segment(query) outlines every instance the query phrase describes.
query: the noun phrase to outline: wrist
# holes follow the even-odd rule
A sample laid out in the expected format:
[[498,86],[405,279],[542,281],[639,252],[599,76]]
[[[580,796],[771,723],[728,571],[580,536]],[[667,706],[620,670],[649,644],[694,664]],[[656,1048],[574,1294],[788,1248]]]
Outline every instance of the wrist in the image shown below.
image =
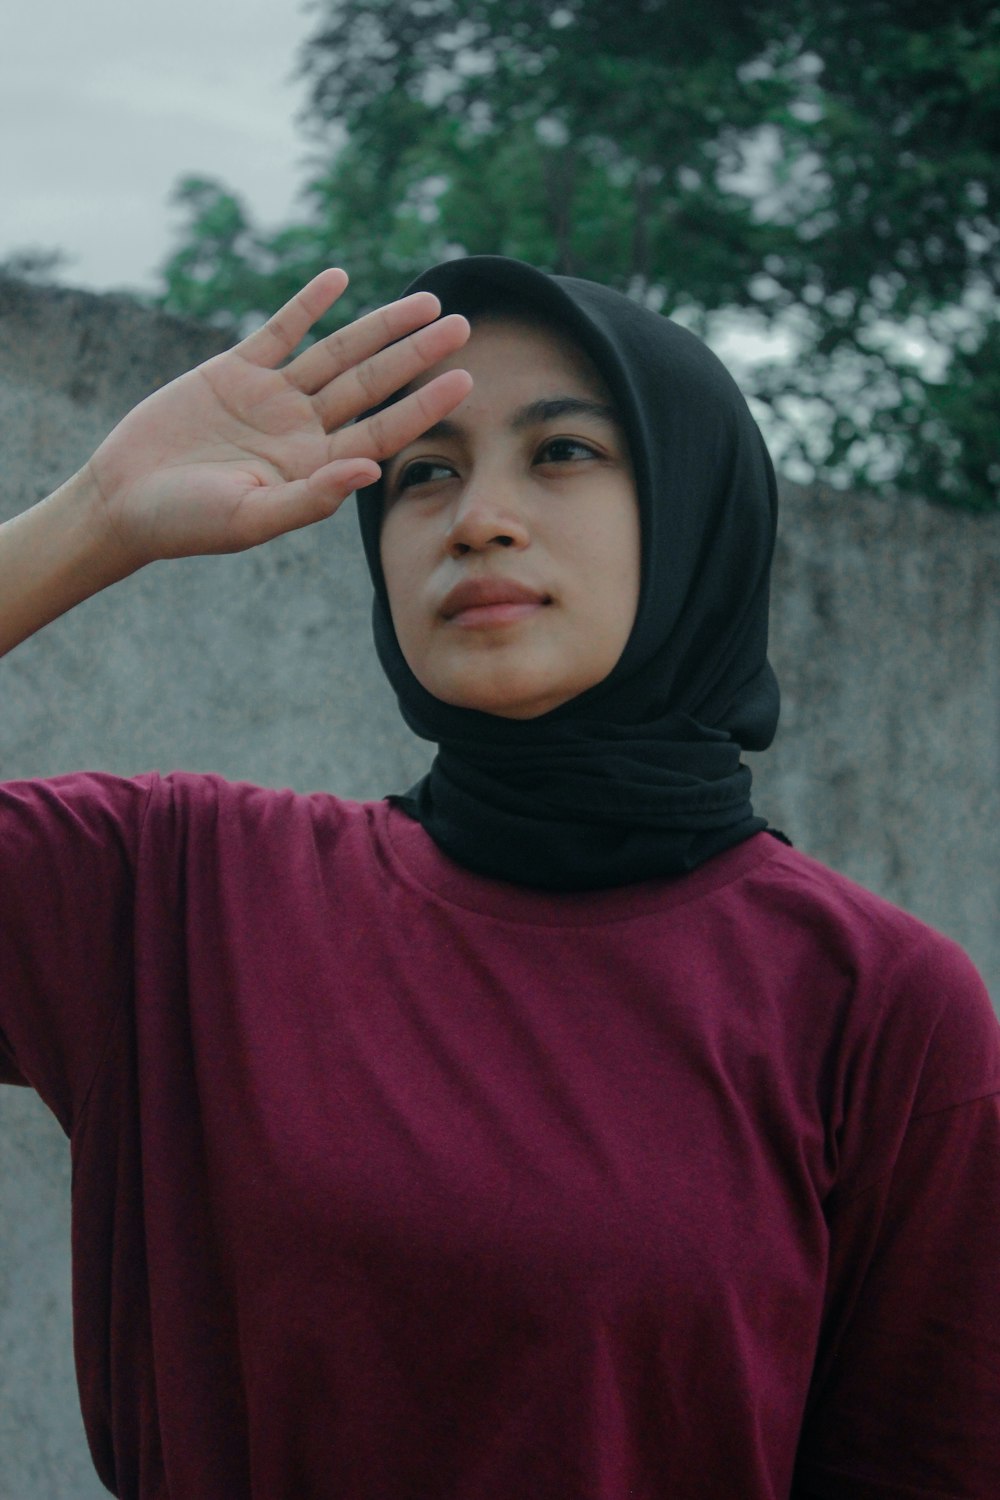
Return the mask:
[[139,570],[149,559],[140,558],[131,551],[113,520],[111,510],[96,475],[92,461],[88,461],[43,503],[52,505],[59,513],[68,553],[81,573],[93,579],[96,591],[121,580]]

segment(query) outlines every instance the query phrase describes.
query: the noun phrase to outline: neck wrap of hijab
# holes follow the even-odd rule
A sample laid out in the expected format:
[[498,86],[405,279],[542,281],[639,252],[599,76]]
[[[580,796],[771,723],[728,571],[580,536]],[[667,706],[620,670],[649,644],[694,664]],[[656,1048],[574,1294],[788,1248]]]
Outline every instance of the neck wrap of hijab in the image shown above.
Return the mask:
[[427,692],[410,672],[396,637],[380,561],[381,483],[366,488],[357,496],[362,535],[375,590],[373,624],[377,652],[411,730],[440,747],[428,774],[395,804],[421,823],[444,853],[476,873],[522,885],[564,891],[610,887],[650,878],[682,874],[767,826],[750,805],[751,770],[741,763],[741,749],[764,750],[772,740],[778,718],[778,686],[766,656],[769,574],[776,524],[776,490],[771,462],[744,399],[718,359],[692,333],[614,291],[581,279],[549,275],[514,259],[476,256],[441,264],[420,276],[406,291],[431,290],[444,312],[504,314],[560,328],[590,356],[617,403],[631,454],[641,517],[642,569],[637,618],[618,664],[602,682],[534,720],[513,720],[446,704]]

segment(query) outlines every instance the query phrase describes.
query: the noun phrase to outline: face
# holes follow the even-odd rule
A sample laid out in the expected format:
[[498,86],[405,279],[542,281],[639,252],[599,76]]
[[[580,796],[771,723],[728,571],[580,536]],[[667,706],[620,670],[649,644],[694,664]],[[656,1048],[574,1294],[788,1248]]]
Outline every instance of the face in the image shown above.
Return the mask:
[[447,703],[519,720],[544,714],[606,678],[618,661],[634,623],[639,591],[640,541],[638,506],[625,438],[607,390],[592,363],[569,340],[530,324],[488,321],[476,324],[466,347],[427,375],[457,366],[472,373],[474,388],[458,409],[384,465],[385,504],[380,553],[396,635],[408,665],[425,690]]

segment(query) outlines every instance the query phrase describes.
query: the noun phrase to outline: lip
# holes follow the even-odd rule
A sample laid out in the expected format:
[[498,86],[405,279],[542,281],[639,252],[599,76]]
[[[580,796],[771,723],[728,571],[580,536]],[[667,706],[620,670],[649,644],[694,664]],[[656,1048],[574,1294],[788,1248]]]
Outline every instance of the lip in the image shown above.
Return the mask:
[[447,594],[441,604],[440,613],[444,619],[461,623],[488,625],[509,623],[524,617],[551,602],[549,595],[511,579],[491,578],[477,578],[464,580]]

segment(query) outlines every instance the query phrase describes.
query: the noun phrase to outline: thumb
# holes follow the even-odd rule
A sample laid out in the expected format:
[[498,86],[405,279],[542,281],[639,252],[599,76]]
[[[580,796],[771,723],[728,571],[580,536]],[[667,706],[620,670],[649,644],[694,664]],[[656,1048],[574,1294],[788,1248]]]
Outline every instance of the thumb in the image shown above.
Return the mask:
[[243,498],[241,508],[241,547],[255,546],[288,532],[308,526],[331,516],[355,489],[373,482],[380,477],[380,469],[373,461],[354,458],[328,464],[305,479],[250,490]]
[[307,494],[318,504],[328,499],[332,510],[337,508],[348,495],[358,489],[375,483],[381,476],[381,467],[372,460],[353,458],[332,462],[313,472],[303,483]]

